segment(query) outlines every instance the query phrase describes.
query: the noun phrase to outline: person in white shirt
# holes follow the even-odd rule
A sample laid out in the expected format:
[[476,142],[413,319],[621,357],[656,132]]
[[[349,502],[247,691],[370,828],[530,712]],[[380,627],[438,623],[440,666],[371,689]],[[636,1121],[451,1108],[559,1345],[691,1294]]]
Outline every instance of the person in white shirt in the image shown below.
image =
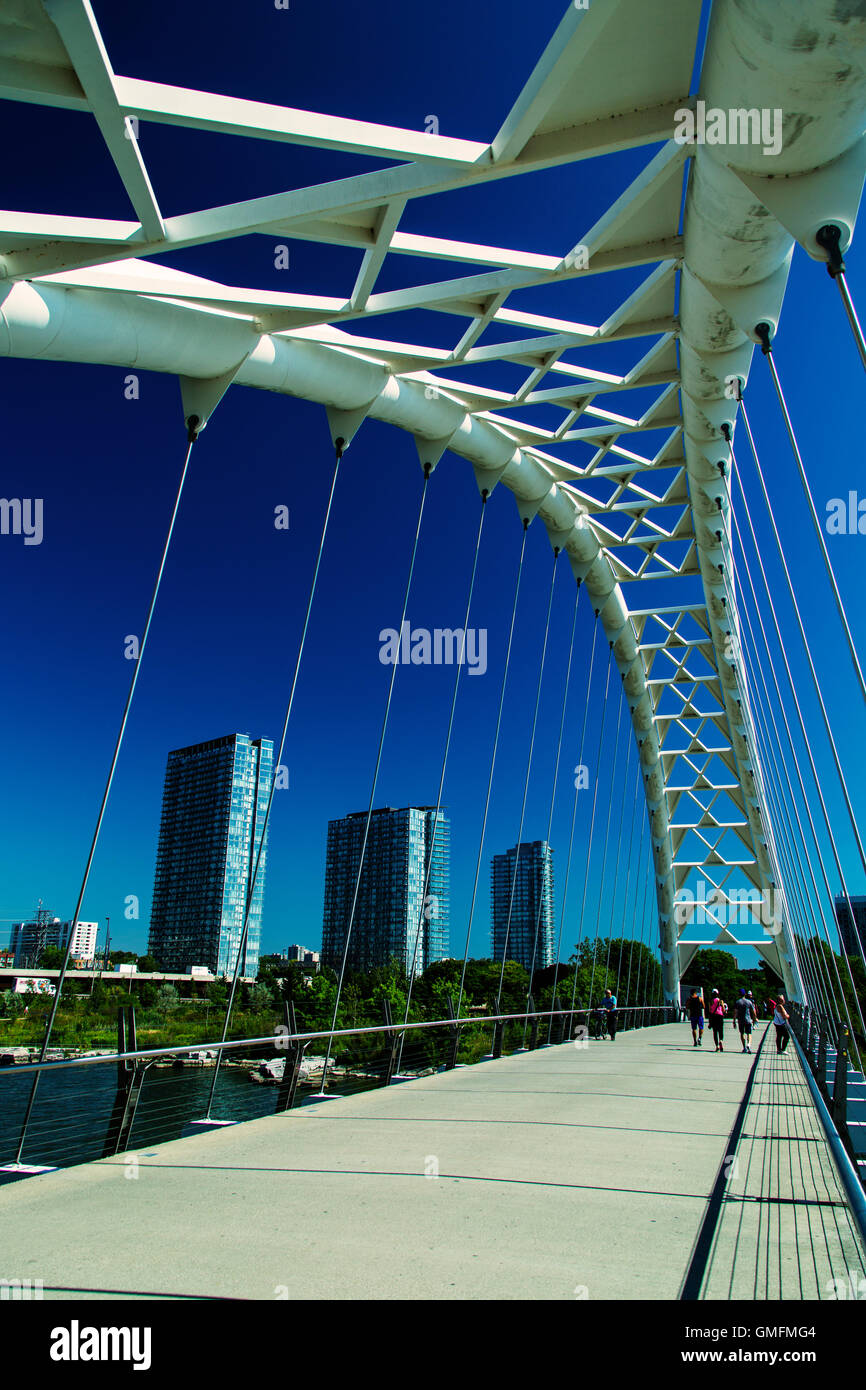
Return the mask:
[[776,1043],[777,1053],[783,1053],[788,1044],[789,1038],[788,1023],[790,1016],[785,1006],[784,995],[780,994],[775,1002],[775,1007],[773,1019],[776,1031]]

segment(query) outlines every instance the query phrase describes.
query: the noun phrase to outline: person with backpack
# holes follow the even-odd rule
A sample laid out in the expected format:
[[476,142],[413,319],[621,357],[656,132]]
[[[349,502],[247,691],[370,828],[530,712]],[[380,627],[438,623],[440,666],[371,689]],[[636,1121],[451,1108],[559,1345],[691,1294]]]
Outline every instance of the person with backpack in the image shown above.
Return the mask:
[[696,987],[687,1001],[687,1008],[693,1036],[693,1046],[697,1047],[702,1045],[702,1038],[704,1027],[704,1002],[702,993]]
[[776,1043],[777,1053],[781,1054],[786,1049],[789,1039],[789,1031],[788,1024],[790,1016],[786,1008],[784,995],[780,994],[775,1002],[773,1020],[776,1031]]
[[751,1053],[751,1038],[753,1025],[756,1020],[756,1013],[753,1001],[746,993],[745,989],[741,988],[734,1009],[734,1022],[739,1031],[741,1039],[743,1053]]
[[723,1051],[723,1036],[724,1020],[727,1013],[727,1005],[720,998],[718,989],[713,989],[709,1010],[709,1023],[714,1035],[715,1049],[718,1053]]

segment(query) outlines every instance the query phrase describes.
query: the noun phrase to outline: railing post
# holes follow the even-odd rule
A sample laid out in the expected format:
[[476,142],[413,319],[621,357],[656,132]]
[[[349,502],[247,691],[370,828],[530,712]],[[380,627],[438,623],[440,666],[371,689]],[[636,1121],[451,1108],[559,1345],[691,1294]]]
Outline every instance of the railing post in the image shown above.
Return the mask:
[[393,1028],[393,1020],[390,1000],[384,999],[383,1004],[384,1021],[386,1026],[386,1037],[389,1041],[388,1056],[383,1086],[390,1085],[396,1066],[396,1058],[399,1041],[399,1034]]
[[491,1055],[492,1059],[498,1059],[502,1056],[504,1021],[497,1021],[494,1026],[494,1031]]
[[[455,1022],[454,1028],[449,1029],[451,1040],[450,1052],[445,1064],[446,1071],[456,1068],[459,1045],[459,1028]],[[447,1010],[449,1019],[454,1020],[455,1016],[453,999],[450,993],[446,997]]]
[[[102,1154],[103,1158],[113,1156],[117,1151],[117,1141],[119,1137],[129,1089],[128,1062],[119,1060],[117,1064],[117,1086],[116,1095]],[[119,1057],[128,1050],[126,1044],[126,1006],[120,1006],[117,1015],[117,1052]]]
[[[113,1156],[127,1149],[144,1078],[144,1069],[136,1060],[130,1061],[117,1061],[117,1093],[103,1151],[103,1157]],[[118,1007],[118,1054],[137,1051],[134,1005]]]
[[531,1016],[529,1050],[536,1050],[538,1045],[539,1020],[538,1020],[534,998],[530,994],[527,999],[528,1011]]
[[818,1029],[818,1041],[816,1065],[816,1080],[823,1097],[827,1101],[828,1095],[826,1080],[826,1024],[819,1020]]
[[565,1019],[562,1013],[563,1006],[561,999],[558,995],[553,998],[553,1007],[557,1012],[556,1024],[557,1044],[562,1044],[564,1037],[563,1038]]
[[849,1037],[847,1027],[841,1023],[838,1030],[832,1102],[830,1108],[834,1125],[848,1148],[847,1119],[847,1078]]
[[[282,1113],[293,1107],[299,1082],[301,1065],[306,1046],[296,1043],[287,1050],[283,1075],[279,1084],[275,1109],[275,1113]],[[287,1035],[292,1036],[298,1032],[294,1002],[290,1000],[285,1002],[285,1012]]]

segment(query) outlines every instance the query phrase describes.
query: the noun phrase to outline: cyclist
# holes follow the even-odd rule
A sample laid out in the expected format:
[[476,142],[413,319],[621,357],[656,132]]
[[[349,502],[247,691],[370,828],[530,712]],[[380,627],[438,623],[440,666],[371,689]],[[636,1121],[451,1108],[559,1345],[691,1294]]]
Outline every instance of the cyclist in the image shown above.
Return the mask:
[[617,1000],[611,989],[607,988],[601,1003],[601,1008],[605,1011],[607,1028],[611,1041],[615,1040],[617,1020]]

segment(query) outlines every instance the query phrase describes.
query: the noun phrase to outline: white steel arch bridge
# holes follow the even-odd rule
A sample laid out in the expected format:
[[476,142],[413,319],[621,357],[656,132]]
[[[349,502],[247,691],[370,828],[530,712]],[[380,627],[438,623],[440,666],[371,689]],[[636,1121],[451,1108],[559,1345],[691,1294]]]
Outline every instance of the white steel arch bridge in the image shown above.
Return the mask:
[[[186,415],[204,425],[231,383],[302,397],[327,407],[333,437],[348,443],[367,415],[413,434],[423,463],[435,466],[446,447],[472,464],[480,488],[509,487],[524,519],[539,518],[591,596],[621,674],[639,750],[652,837],[666,998],[673,1000],[695,942],[679,945],[676,896],[701,874],[721,905],[735,897],[738,882],[762,893],[784,887],[750,717],[731,567],[731,438],[762,323],[775,335],[795,240],[818,262],[829,258],[815,233],[837,226],[842,253],[850,243],[863,179],[866,24],[857,7],[830,0],[714,0],[696,92],[691,79],[702,40],[700,0],[597,0],[569,6],[489,143],[377,125],[117,75],[87,0],[8,0],[0,17],[0,97],[89,113],[98,126],[132,204],[128,221],[9,210],[0,214],[0,353],[15,357],[107,364],[179,375]],[[406,203],[644,146],[661,146],[603,215],[557,257],[401,231]],[[137,143],[138,120],[388,159],[379,171],[165,218]],[[358,274],[327,298],[215,283],[160,264],[161,254],[258,233],[356,249]],[[524,313],[511,303],[515,291],[642,267],[644,280],[602,323]],[[450,316],[455,335],[450,351],[391,339],[388,317],[407,310]],[[804,993],[785,907],[780,933],[757,927],[748,939],[780,971],[793,998]],[[376,290],[387,257],[429,258],[440,277],[406,290]],[[518,390],[482,388],[460,376],[480,363],[516,365],[523,373]],[[633,347],[633,366],[619,375],[576,363],[613,341]],[[732,117],[722,140],[684,143],[688,113],[700,127],[711,109]],[[558,426],[542,430],[524,414],[541,403],[562,412]],[[747,112],[778,114],[780,128],[751,128]],[[678,598],[660,607],[653,594],[658,579],[674,585]],[[633,412],[629,394],[652,390],[651,404]],[[478,266],[473,274],[451,275],[450,263]],[[729,943],[736,939],[723,925],[709,939]],[[581,465],[567,457],[575,442],[584,447]]]

